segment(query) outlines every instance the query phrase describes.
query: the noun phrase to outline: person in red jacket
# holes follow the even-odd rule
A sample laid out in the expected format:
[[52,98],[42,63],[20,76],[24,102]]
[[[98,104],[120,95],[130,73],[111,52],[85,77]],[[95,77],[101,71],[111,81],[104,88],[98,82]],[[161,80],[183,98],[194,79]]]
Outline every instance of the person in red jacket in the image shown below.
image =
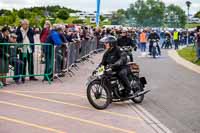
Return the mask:
[[[51,28],[51,22],[50,21],[46,21],[44,27],[44,28],[41,33],[40,36],[40,41],[41,43],[45,43],[49,34],[50,34]],[[41,63],[44,63],[44,52],[42,51],[44,51],[42,47],[41,50]]]

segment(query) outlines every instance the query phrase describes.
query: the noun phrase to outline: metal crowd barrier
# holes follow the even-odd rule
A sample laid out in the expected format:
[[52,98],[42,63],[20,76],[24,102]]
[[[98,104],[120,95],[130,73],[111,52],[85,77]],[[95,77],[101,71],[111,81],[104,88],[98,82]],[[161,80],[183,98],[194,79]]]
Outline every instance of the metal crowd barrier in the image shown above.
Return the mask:
[[[13,78],[13,80],[22,80],[22,78],[29,77],[44,77],[50,84],[51,82],[51,75],[53,75],[54,61],[54,46],[50,44],[26,44],[12,43],[0,43],[0,87],[3,87],[2,80],[5,79]],[[45,64],[42,64],[41,61],[42,52],[45,52]],[[35,51],[33,52],[31,47],[33,47],[33,45],[35,46]]]
[[[103,45],[102,45],[98,43],[98,40],[95,36],[94,38],[87,40],[83,40],[79,42],[75,42],[71,43],[61,46],[55,46],[51,44],[22,44],[16,43],[0,43],[0,74],[0,79],[5,79],[9,79],[13,78],[14,80],[23,78],[28,77],[44,77],[45,80],[49,82],[49,84],[50,84],[54,74],[58,74],[62,72],[68,72],[72,77],[74,74],[71,68],[77,68],[78,71],[78,67],[77,63],[80,63],[86,61],[91,61],[92,64],[92,61],[88,59],[90,58],[92,54],[97,53],[103,50]],[[45,55],[45,59],[44,65],[41,61],[41,56]],[[35,46],[35,50],[33,54],[28,53],[32,53],[31,48],[33,45]],[[0,81],[0,87],[2,87],[2,83],[1,80]],[[1,71],[3,69],[5,69],[5,71]]]
[[74,67],[74,68],[78,67],[77,64],[78,63],[85,61],[89,61],[93,62],[90,60],[89,59],[91,56],[93,54],[103,50],[102,46],[101,48],[100,46],[98,50],[97,43],[98,45],[98,40],[95,36],[94,38],[87,40],[83,40],[77,43],[76,41],[76,43],[72,42],[74,43],[69,43],[68,46],[67,64],[67,67],[65,72],[67,72],[71,73],[70,76],[72,76],[74,74],[71,69]]

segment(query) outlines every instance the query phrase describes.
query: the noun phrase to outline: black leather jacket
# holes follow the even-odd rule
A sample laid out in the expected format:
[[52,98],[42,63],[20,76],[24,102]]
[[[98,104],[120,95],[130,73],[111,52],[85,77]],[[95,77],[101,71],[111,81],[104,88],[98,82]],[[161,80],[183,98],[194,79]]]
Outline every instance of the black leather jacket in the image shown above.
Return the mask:
[[126,36],[123,36],[119,38],[118,41],[118,46],[122,47],[123,46],[130,46],[135,47],[135,44],[133,44],[133,40],[130,38]]
[[121,51],[118,47],[115,47],[110,50],[107,50],[104,55],[101,63],[100,64],[100,65],[107,66],[109,65],[110,66],[115,70],[120,69],[125,66],[126,66],[127,62],[127,55],[126,53]]

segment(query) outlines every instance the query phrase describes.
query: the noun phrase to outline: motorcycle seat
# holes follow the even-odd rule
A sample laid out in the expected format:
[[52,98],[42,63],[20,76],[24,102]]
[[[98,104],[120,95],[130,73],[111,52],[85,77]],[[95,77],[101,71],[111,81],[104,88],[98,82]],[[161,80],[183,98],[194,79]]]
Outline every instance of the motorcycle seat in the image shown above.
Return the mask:
[[128,62],[127,65],[133,65],[137,63],[134,62]]

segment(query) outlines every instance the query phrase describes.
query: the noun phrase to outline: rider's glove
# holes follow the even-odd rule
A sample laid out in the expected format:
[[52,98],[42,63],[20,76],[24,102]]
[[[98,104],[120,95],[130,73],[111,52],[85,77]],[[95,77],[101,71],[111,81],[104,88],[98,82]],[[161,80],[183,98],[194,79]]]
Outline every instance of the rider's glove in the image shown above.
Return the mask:
[[96,70],[92,72],[93,77],[97,72]]
[[134,51],[137,51],[137,47],[134,47]]
[[110,64],[109,67],[111,69],[115,68],[117,66],[114,64]]

